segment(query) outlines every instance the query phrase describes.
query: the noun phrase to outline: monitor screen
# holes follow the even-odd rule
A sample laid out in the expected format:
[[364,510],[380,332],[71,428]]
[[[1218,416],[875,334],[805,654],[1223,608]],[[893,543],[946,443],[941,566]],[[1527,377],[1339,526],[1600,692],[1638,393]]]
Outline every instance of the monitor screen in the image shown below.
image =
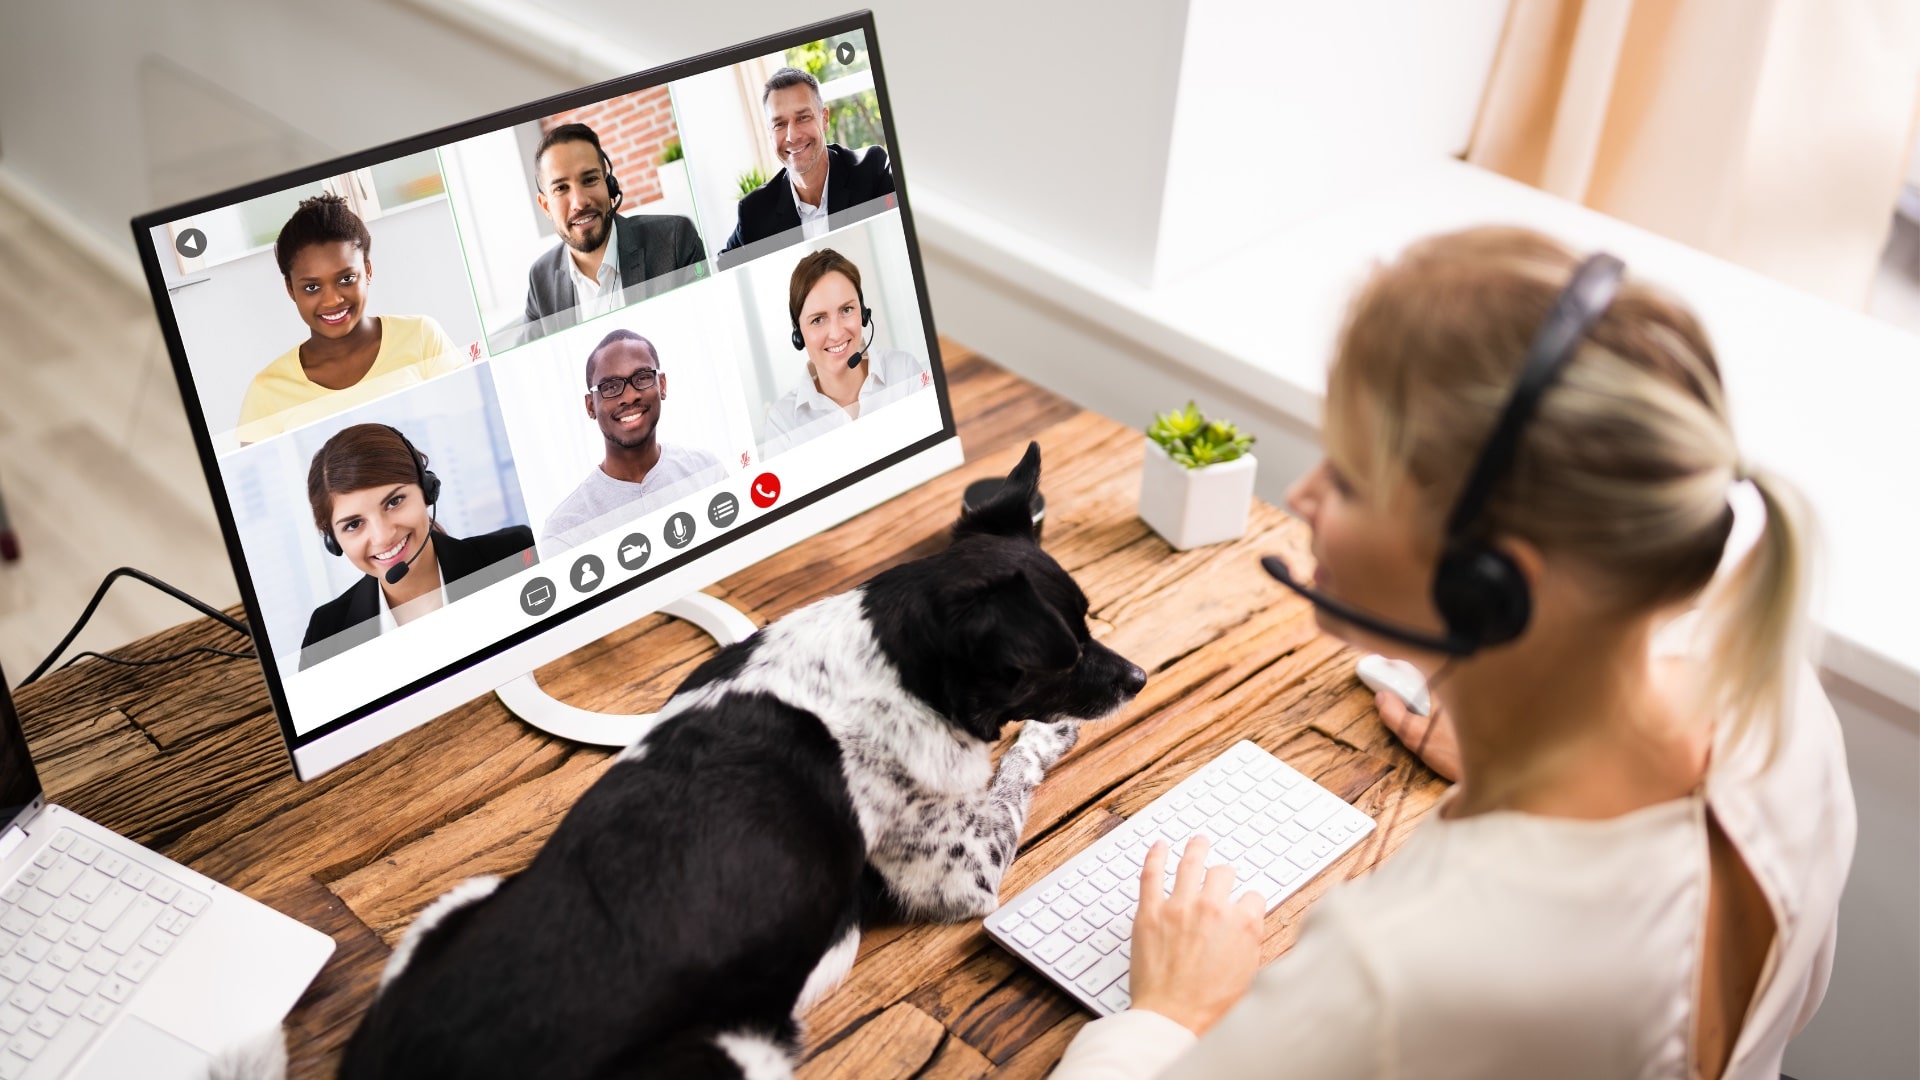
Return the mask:
[[[959,461],[871,17],[864,13],[617,80],[137,219],[134,226],[281,724],[302,776],[341,759],[925,478],[916,455]],[[385,712],[386,721],[303,763],[301,749]],[[458,677],[535,641],[473,680]]]
[[21,722],[15,708],[4,673],[0,673],[0,829],[10,823],[42,794],[42,788],[30,755]]

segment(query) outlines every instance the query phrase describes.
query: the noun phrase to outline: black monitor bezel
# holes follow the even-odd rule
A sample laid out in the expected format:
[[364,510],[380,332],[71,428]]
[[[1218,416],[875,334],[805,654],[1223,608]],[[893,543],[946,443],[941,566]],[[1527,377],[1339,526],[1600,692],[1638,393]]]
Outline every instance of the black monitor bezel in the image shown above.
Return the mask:
[[452,143],[620,95],[637,92],[839,34],[862,31],[891,160],[896,199],[909,256],[942,423],[941,430],[735,528],[688,553],[665,559],[626,581],[498,639],[490,645],[302,733],[295,728],[275,657],[255,629],[255,649],[289,754],[391,706],[426,687],[460,673],[593,610],[620,600],[661,575],[737,542],[855,484],[926,451],[958,434],[910,205],[909,184],[884,72],[884,64],[871,10],[862,10],[573,90],[138,216],[131,226],[250,626],[265,626],[208,425],[172,308],[152,230],[186,217]]

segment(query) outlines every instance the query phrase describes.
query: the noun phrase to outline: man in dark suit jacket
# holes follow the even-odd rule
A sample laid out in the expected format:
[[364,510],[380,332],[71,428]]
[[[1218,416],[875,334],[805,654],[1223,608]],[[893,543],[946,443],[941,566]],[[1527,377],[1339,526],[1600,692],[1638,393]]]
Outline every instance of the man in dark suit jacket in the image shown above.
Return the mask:
[[[445,599],[450,604],[538,562],[531,527],[518,525],[463,539],[436,530],[431,533],[430,547],[436,566],[422,572],[437,572],[444,583]],[[380,579],[370,573],[313,611],[303,641],[298,667],[303,669],[377,637],[381,632]]]
[[573,123],[556,126],[543,137],[535,154],[537,201],[563,242],[539,257],[530,268],[525,317],[529,324],[582,306],[594,315],[617,306],[620,290],[698,264],[706,255],[693,221],[678,215],[618,215],[623,196],[596,135],[587,125]]
[[730,250],[788,230],[805,227],[808,239],[825,231],[826,216],[892,193],[894,189],[887,149],[877,145],[854,151],[825,141],[831,110],[825,107],[815,77],[793,68],[782,68],[768,80],[762,102],[775,152],[785,166],[776,176],[739,200],[737,226],[721,250]]

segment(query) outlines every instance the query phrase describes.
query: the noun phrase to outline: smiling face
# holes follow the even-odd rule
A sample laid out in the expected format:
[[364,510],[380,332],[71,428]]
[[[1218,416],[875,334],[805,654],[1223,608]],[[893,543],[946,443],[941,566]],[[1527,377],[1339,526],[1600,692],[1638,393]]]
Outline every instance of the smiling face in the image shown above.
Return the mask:
[[792,174],[811,177],[823,162],[826,149],[824,134],[830,112],[815,98],[813,90],[804,83],[772,91],[766,98],[765,108],[771,140],[776,154]]
[[[636,341],[615,341],[603,347],[595,357],[588,391],[585,397],[587,413],[594,418],[607,441],[627,449],[643,448],[654,437],[666,391],[666,375],[658,370],[657,360],[646,346]],[[635,390],[631,381],[625,382],[613,398],[601,398],[597,388],[601,382],[629,378],[645,370],[656,371],[656,382],[644,390]]]
[[802,305],[799,326],[808,356],[817,371],[845,370],[847,358],[861,349],[863,338],[860,297],[852,282],[840,272],[829,272],[821,277],[808,293]]
[[[1440,634],[1444,627],[1431,599],[1431,584],[1439,555],[1438,526],[1426,521],[1410,485],[1403,483],[1397,491],[1369,491],[1358,478],[1370,475],[1358,453],[1330,433],[1353,429],[1330,423],[1327,456],[1287,491],[1287,508],[1312,528],[1313,587],[1345,603],[1395,623]],[[1409,646],[1372,635],[1317,607],[1316,619],[1322,629],[1360,647],[1405,656]],[[1329,413],[1337,406],[1329,400]]]
[[606,175],[600,155],[591,143],[574,140],[556,143],[548,148],[538,161],[539,204],[552,223],[556,232],[570,247],[582,252],[596,252],[605,245],[612,228],[611,198],[606,185]]
[[364,317],[371,276],[371,263],[356,244],[349,241],[332,241],[307,245],[294,254],[290,262],[286,286],[303,320],[315,337],[341,339],[351,333]]
[[333,494],[330,520],[332,531],[345,556],[359,571],[377,577],[415,555],[426,541],[431,517],[420,487],[412,482]]

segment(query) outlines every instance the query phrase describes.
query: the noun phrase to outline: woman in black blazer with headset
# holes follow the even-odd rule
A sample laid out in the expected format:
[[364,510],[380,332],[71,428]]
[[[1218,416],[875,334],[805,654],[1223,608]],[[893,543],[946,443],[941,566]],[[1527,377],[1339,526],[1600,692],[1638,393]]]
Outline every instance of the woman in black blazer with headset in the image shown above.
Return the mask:
[[303,639],[300,663],[302,670],[502,579],[537,561],[531,528],[520,524],[466,539],[453,537],[436,523],[441,481],[426,467],[429,459],[396,429],[384,424],[351,425],[329,439],[312,460],[308,477],[309,501],[326,551],[345,557],[366,575],[334,599],[315,608]]

